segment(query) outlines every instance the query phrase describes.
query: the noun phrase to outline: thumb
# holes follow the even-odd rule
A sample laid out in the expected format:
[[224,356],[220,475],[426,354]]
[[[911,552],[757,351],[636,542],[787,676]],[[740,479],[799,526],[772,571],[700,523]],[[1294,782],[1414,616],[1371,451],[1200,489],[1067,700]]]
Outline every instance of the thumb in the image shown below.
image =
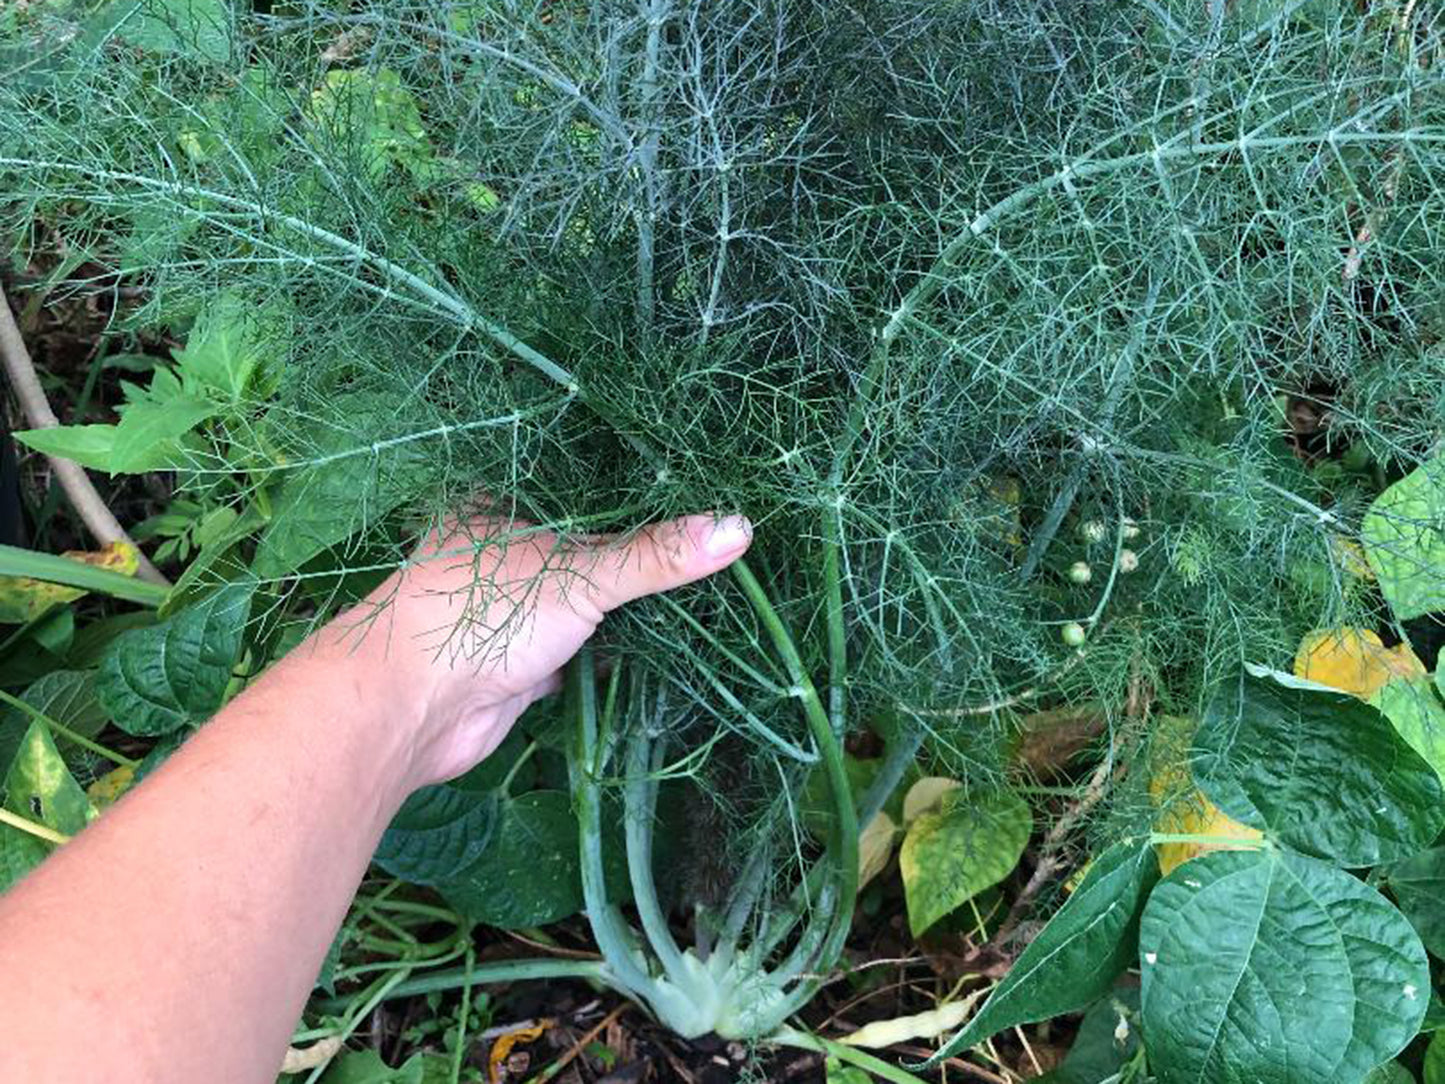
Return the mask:
[[621,541],[613,541],[591,549],[596,561],[591,579],[596,603],[606,612],[643,596],[669,590],[711,575],[732,563],[747,549],[752,537],[752,525],[742,515],[719,518],[709,515],[695,515],[645,528]]

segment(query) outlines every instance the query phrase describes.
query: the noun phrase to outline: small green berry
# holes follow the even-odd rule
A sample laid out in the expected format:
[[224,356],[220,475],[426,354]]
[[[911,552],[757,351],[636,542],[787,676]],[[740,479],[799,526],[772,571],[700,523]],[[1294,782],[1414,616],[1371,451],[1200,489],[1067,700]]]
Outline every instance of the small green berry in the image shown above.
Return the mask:
[[1087,636],[1086,631],[1079,622],[1070,622],[1062,627],[1060,635],[1064,643],[1073,647],[1079,647],[1085,643]]
[[1092,578],[1092,571],[1090,565],[1084,561],[1077,561],[1069,568],[1068,575],[1071,581],[1079,585],[1087,584]]

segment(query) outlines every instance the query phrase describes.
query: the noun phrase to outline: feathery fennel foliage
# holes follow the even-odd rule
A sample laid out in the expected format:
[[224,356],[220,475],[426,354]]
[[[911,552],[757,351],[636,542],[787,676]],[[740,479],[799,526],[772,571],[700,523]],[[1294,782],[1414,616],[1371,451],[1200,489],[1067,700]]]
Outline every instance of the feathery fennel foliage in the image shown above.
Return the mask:
[[[1309,471],[1285,444],[1287,396],[1319,399],[1330,409],[1330,439],[1402,474],[1441,438],[1445,139],[1440,33],[1427,10],[1328,2],[1129,3],[991,0],[600,0],[575,4],[381,2],[228,5],[218,0],[31,4],[0,54],[0,228],[22,255],[37,221],[146,298],[133,324],[181,324],[219,294],[239,299],[268,360],[221,423],[176,436],[183,485],[268,512],[247,559],[277,598],[309,576],[390,567],[405,556],[401,520],[436,517],[477,495],[560,533],[620,528],[701,509],[746,512],[758,526],[749,564],[799,655],[791,666],[757,600],[724,578],[630,608],[608,622],[606,650],[619,660],[615,725],[642,738],[593,751],[593,780],[628,776],[637,816],[652,815],[637,778],[684,774],[728,805],[729,879],[757,879],[764,904],[720,919],[755,924],[768,947],[767,915],[821,903],[744,860],[803,866],[794,806],[822,751],[797,678],[808,674],[835,739],[869,726],[983,786],[998,775],[1012,707],[1088,697],[1117,706],[1141,679],[1170,711],[1194,711],[1212,680],[1248,660],[1288,658],[1305,630],[1381,619],[1341,556],[1373,492],[1346,472]],[[1120,569],[1126,518],[1142,526],[1137,572]],[[1084,586],[1062,575],[1085,552],[1098,573]],[[1082,656],[1059,641],[1071,621],[1090,633]],[[832,961],[816,944],[783,969]],[[226,574],[220,561],[191,577],[197,587]],[[1079,524],[1104,522],[1104,537],[1078,542]]]

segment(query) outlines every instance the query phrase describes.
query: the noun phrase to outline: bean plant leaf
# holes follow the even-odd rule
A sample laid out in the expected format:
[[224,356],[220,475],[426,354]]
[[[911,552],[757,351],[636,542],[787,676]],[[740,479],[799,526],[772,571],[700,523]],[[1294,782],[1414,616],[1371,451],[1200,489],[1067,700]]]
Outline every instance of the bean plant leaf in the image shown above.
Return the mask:
[[82,830],[94,814],[84,791],[71,775],[45,724],[37,721],[30,724],[5,777],[5,807],[28,819],[65,835],[72,835]]
[[1021,955],[981,1009],[927,1064],[931,1065],[978,1044],[1008,1027],[1041,1020],[1082,1008],[1109,991],[1120,973],[1126,968],[1136,952],[1140,911],[1159,876],[1157,858],[1148,843],[1121,842],[1106,850],[1093,863],[1083,881]]
[[1364,1084],[1415,1084],[1415,1078],[1406,1068],[1397,1061],[1392,1060],[1375,1068],[1365,1079]]
[[153,626],[130,631],[117,638],[101,662],[97,683],[100,701],[117,725],[131,735],[163,736],[203,721],[221,706],[242,641],[255,582],[248,580],[224,586],[191,608]]
[[1370,703],[1382,712],[1408,744],[1445,780],[1445,704],[1438,694],[1434,683],[1427,677],[1396,678],[1385,685],[1371,698]]
[[1237,679],[1223,682],[1205,710],[1193,744],[1193,774],[1203,792],[1228,815],[1298,849],[1349,866],[1368,866],[1410,855],[1429,845],[1445,824],[1445,804],[1440,779],[1379,711],[1350,695],[1322,689],[1294,687],[1243,672]]
[[1398,1053],[1416,1035],[1430,996],[1428,957],[1410,924],[1382,895],[1347,873],[1317,859],[1278,849],[1254,852],[1214,852],[1192,861],[1158,884],[1146,905],[1140,931],[1142,1023],[1151,1065],[1161,1084],[1321,1084],[1362,1079],[1375,1067]]
[[583,905],[578,848],[578,827],[569,796],[563,791],[540,790],[502,801],[492,843],[471,866],[437,888],[452,907],[472,920],[504,928],[544,925],[576,913]]
[[[57,670],[43,676],[30,685],[18,698],[49,719],[84,737],[92,737],[103,728],[108,718],[97,697],[95,672],[87,670]],[[0,764],[9,764],[34,717],[15,705],[6,705],[0,711]],[[63,735],[54,734],[57,747],[64,750],[69,743]]]
[[448,784],[423,787],[409,797],[384,834],[372,860],[389,874],[417,884],[433,885],[456,877],[474,863],[487,848],[496,825],[501,799],[495,792],[474,792]]
[[1379,871],[1386,886],[1402,911],[1414,927],[1428,951],[1445,960],[1445,847],[1435,847],[1382,867]]
[[1422,1068],[1423,1084],[1445,1084],[1445,1031],[1437,1031],[1432,1037],[1425,1053]]
[[1037,1079],[1036,1084],[1101,1084],[1117,1077],[1139,1049],[1139,1033],[1137,1025],[1139,998],[1137,989],[1116,989],[1107,996],[1099,1000],[1085,1015],[1067,1055],[1061,1065]]
[[916,937],[969,899],[1002,880],[1015,868],[1032,831],[1032,813],[1026,801],[1012,791],[1003,790],[984,796],[972,796],[956,790],[944,797],[937,811],[919,814],[909,826],[900,849],[899,860],[911,930]]
[[1366,555],[1393,613],[1400,620],[1408,620],[1445,607],[1445,452],[1441,452],[1384,491],[1367,512],[1361,525]]

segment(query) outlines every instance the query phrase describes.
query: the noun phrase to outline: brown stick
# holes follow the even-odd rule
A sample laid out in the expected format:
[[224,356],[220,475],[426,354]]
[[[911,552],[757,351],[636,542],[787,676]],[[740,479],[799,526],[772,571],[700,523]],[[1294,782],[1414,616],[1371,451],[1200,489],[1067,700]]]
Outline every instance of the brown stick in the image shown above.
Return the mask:
[[[63,490],[88,530],[103,545],[122,541],[134,547],[138,557],[137,577],[164,586],[170,586],[169,582],[143,554],[111,512],[80,465],[74,461],[57,456],[46,456]],[[0,356],[11,385],[32,428],[41,429],[59,427],[60,423],[49,404],[4,292],[0,288]]]

